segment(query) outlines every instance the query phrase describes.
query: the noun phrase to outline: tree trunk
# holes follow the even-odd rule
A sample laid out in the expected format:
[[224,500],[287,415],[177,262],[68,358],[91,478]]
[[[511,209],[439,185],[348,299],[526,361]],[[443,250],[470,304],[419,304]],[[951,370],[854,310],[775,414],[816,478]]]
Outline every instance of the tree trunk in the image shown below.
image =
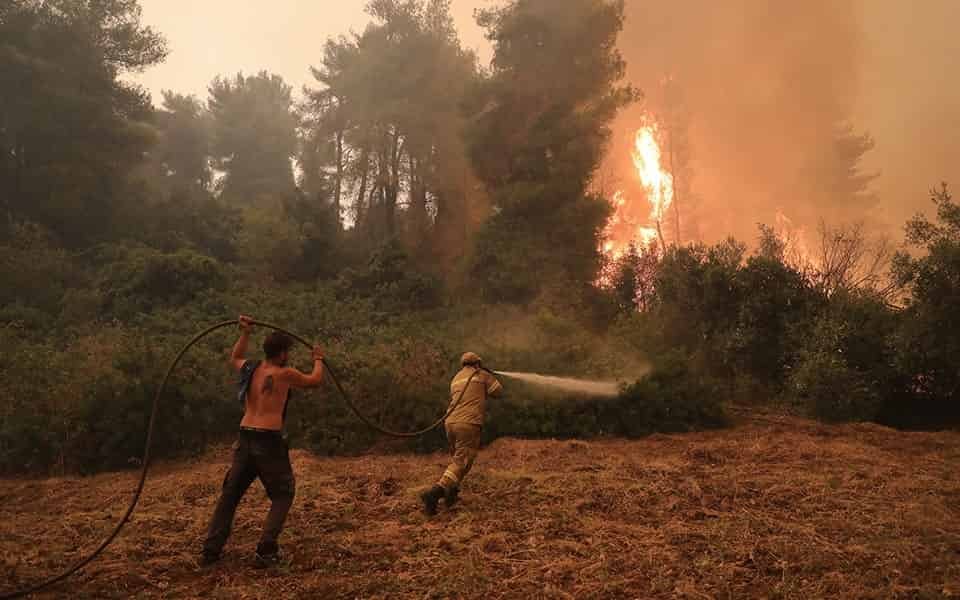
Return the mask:
[[422,244],[427,230],[428,222],[426,203],[426,187],[422,172],[422,161],[416,159],[410,154],[409,161],[410,202],[410,218],[412,237],[412,242],[416,245]]
[[336,165],[337,171],[336,175],[333,205],[335,216],[336,231],[338,232],[342,230],[341,211],[341,201],[343,174],[344,168],[343,131],[341,128],[336,135]]
[[14,219],[15,206],[22,205],[23,201],[21,197],[23,190],[23,174],[26,168],[25,149],[21,144],[18,135],[14,133],[9,147],[3,146],[0,150],[3,154],[0,165],[3,180],[0,189],[4,189],[3,198],[3,208],[8,225],[12,224]]
[[359,190],[355,203],[356,220],[354,224],[355,228],[359,228],[363,226],[363,222],[365,218],[365,200],[369,167],[369,153],[366,147],[362,149],[361,160],[361,176]]
[[671,182],[673,189],[673,198],[675,225],[675,243],[678,247],[681,243],[681,231],[679,205],[680,193],[680,187],[676,173],[674,155],[674,129],[672,126],[669,131],[669,154]]
[[[9,139],[4,134],[0,139],[0,193],[3,197],[4,210],[8,224],[12,222],[11,198],[18,193],[17,187],[18,171],[16,163],[17,159],[16,139]],[[0,108],[0,131],[9,132],[10,128],[7,111]]]
[[[390,220],[387,207],[387,197],[389,182],[389,165],[388,154],[389,150],[386,146],[388,140],[384,137],[377,154],[377,175],[375,180],[376,190],[376,213],[378,221],[375,225],[371,221],[371,230],[376,229],[375,235],[377,239],[381,238],[383,232],[388,231],[390,224]],[[371,201],[371,214],[374,214],[373,207],[375,202]]]
[[14,182],[12,198],[7,200],[8,222],[12,225],[14,218],[14,214],[18,209],[21,213],[25,210],[26,201],[24,197],[25,192],[23,182],[24,174],[29,171],[26,156],[26,147],[15,140],[14,173]]
[[396,232],[396,210],[399,188],[401,156],[400,135],[398,128],[393,128],[388,144],[389,160],[387,167],[384,201],[385,231],[387,237],[392,237]]

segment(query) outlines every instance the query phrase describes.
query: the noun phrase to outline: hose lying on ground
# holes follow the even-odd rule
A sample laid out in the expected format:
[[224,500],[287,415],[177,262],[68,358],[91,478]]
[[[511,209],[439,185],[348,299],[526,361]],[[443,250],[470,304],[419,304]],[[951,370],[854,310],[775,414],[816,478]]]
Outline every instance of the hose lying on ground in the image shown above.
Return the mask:
[[[169,379],[181,359],[189,349],[206,336],[220,329],[238,324],[239,320],[230,320],[215,324],[203,330],[186,343],[170,364],[154,397],[152,405],[143,455],[141,472],[138,484],[126,512],[106,539],[91,553],[77,562],[60,574],[26,588],[10,592],[0,593],[0,600],[10,600],[32,594],[61,581],[73,574],[91,562],[109,546],[129,520],[139,500],[144,487],[151,457],[150,453],[154,428],[157,417],[159,405]],[[330,364],[324,359],[326,373],[350,409],[364,424],[385,435],[400,438],[413,438],[426,434],[441,425],[459,403],[471,380],[468,380],[456,401],[452,403],[444,415],[430,425],[420,430],[409,432],[399,432],[388,429],[378,424],[363,414],[343,388]],[[312,348],[312,344],[302,337],[270,323],[252,321],[252,324],[265,327],[287,335],[308,348]]]

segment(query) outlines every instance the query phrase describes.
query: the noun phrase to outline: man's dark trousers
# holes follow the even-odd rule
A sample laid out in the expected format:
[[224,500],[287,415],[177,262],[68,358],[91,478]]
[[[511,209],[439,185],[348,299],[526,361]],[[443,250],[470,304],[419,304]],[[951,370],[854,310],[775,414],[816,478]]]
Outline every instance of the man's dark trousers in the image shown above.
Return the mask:
[[236,445],[231,466],[224,479],[222,492],[209,527],[204,546],[204,554],[219,555],[229,537],[236,509],[245,492],[253,481],[259,477],[271,501],[271,506],[264,525],[261,539],[257,547],[257,553],[264,556],[277,553],[279,549],[277,541],[294,498],[295,481],[289,457],[289,449],[280,432],[254,431],[242,428]]

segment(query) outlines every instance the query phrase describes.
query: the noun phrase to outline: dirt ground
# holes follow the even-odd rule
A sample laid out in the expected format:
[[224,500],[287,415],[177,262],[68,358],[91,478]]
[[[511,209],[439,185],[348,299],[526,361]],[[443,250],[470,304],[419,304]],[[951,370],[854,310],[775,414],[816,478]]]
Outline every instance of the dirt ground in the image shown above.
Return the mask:
[[[251,557],[268,504],[261,486],[255,482],[240,508],[224,561],[208,569],[197,568],[199,545],[229,459],[229,448],[220,448],[193,462],[156,465],[133,521],[103,556],[69,580],[37,597],[106,598],[947,598],[960,596],[960,433],[903,433],[872,425],[829,426],[786,417],[765,417],[722,431],[594,442],[502,439],[483,451],[456,507],[429,520],[419,511],[418,496],[443,470],[445,456],[368,456],[356,458],[319,458],[298,450],[293,453],[298,495],[281,542],[288,562],[274,570],[254,570]],[[0,481],[0,591],[7,591],[58,571],[97,545],[124,509],[137,475],[129,471],[86,478]]]

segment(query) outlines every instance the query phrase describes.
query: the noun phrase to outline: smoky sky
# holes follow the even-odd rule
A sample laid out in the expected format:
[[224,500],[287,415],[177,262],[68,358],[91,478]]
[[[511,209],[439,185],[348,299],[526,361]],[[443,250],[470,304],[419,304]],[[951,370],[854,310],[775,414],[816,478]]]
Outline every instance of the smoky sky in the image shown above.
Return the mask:
[[[165,63],[136,76],[136,80],[152,91],[155,103],[160,101],[160,92],[164,88],[205,98],[207,86],[214,76],[240,72],[255,73],[264,69],[280,75],[298,91],[305,84],[314,84],[308,68],[321,62],[325,42],[328,38],[362,31],[370,19],[364,10],[368,0],[331,0],[323,1],[289,0],[140,0],[144,23],[160,31],[167,38],[170,53]],[[482,59],[489,60],[489,47],[473,17],[474,9],[493,5],[492,0],[452,0],[452,10],[463,46],[480,51]]]
[[[619,42],[631,81],[646,93],[645,103],[626,112],[616,121],[606,168],[622,181],[630,181],[629,136],[643,110],[663,111],[669,103],[662,81],[670,77],[688,124],[690,198],[679,199],[697,205],[699,236],[709,240],[732,234],[748,240],[755,236],[757,221],[770,222],[778,210],[810,228],[818,218],[849,219],[858,216],[825,191],[814,165],[828,161],[832,132],[844,123],[875,138],[875,146],[863,160],[863,171],[879,173],[870,186],[877,199],[865,217],[896,232],[906,217],[929,206],[926,192],[940,181],[960,180],[960,80],[954,74],[960,56],[960,38],[954,31],[960,20],[960,2],[953,0],[722,0],[627,0],[627,21]],[[282,75],[296,90],[311,82],[308,66],[318,64],[326,38],[361,30],[369,19],[364,12],[365,0],[326,2],[238,0],[141,0],[144,21],[167,36],[171,52],[167,62],[135,77],[158,98],[161,88],[205,97],[207,84],[215,75],[268,70]],[[464,45],[477,50],[482,64],[490,60],[490,46],[473,20],[473,9],[499,4],[492,0],[453,0],[452,8]]]
[[[748,239],[756,236],[756,222],[772,223],[778,210],[809,230],[822,218],[829,223],[862,219],[896,234],[906,216],[928,207],[928,190],[940,181],[956,177],[960,147],[960,82],[950,73],[960,54],[960,37],[952,34],[952,25],[960,21],[960,3],[953,0],[808,0],[801,2],[758,0],[628,0],[628,18],[620,43],[631,81],[646,93],[645,103],[621,116],[618,133],[629,131],[642,111],[664,112],[680,98],[689,138],[691,203],[697,205],[699,234],[709,240],[732,234]],[[847,202],[831,193],[822,168],[832,159],[830,149],[835,131],[846,126],[874,137],[875,147],[863,158],[862,172],[879,174],[869,187],[876,196],[875,203]],[[615,152],[629,142],[622,136],[614,141],[611,162],[621,171],[626,168]],[[672,86],[668,92],[663,82],[668,76]]]

